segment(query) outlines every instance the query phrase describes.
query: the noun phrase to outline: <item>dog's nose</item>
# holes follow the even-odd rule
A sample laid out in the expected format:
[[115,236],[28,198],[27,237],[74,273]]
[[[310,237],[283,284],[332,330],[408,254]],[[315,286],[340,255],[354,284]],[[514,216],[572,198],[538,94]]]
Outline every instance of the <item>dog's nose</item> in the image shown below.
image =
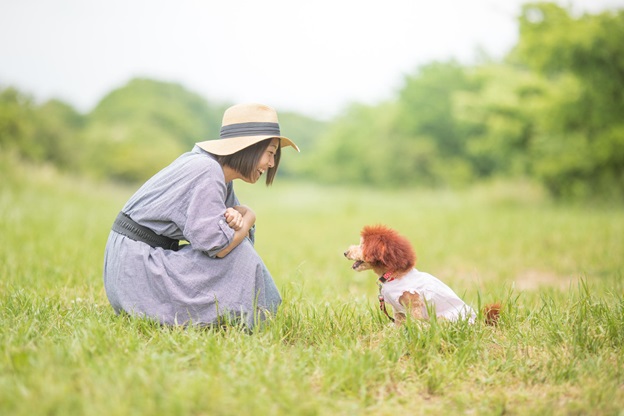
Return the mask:
[[347,256],[347,252],[346,251],[343,253],[346,258]]

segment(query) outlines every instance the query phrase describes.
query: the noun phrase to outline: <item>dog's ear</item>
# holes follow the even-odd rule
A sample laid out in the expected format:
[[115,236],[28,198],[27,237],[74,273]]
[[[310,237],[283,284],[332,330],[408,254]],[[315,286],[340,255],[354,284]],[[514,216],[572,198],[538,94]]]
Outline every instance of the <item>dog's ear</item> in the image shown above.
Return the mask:
[[362,250],[362,254],[364,261],[374,266],[386,266],[387,258],[387,254],[386,245],[380,235],[370,235],[363,239]]
[[409,241],[394,230],[384,226],[365,226],[361,234],[363,242],[362,246],[363,256],[365,261],[376,267],[383,267],[394,272],[400,272],[407,271],[414,267],[416,260],[416,255]]

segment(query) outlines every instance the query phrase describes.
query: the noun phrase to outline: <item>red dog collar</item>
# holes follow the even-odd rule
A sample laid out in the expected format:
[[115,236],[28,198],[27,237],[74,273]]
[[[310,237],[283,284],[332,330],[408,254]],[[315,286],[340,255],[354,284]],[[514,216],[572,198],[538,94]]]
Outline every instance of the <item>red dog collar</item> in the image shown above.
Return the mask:
[[396,279],[392,276],[392,272],[387,272],[380,276],[379,278],[379,282],[384,283],[390,282]]

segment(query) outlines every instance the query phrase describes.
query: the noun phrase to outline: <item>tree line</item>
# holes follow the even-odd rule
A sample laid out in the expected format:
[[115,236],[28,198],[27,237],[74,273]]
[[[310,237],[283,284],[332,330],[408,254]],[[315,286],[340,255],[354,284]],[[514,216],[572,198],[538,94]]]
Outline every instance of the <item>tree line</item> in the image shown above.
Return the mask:
[[[520,40],[502,61],[487,59],[470,67],[454,61],[430,62],[404,77],[403,85],[393,99],[374,105],[352,104],[332,120],[322,121],[300,114],[279,111],[283,132],[296,140],[303,152],[296,157],[284,157],[280,175],[326,183],[359,184],[388,187],[423,186],[463,186],[491,178],[529,178],[539,182],[556,198],[624,198],[624,10],[574,16],[566,9],[551,3],[524,4],[518,19]],[[143,181],[192,146],[193,142],[217,137],[222,114],[229,103],[212,103],[180,85],[147,79],[133,79],[126,85],[107,94],[92,111],[84,115],[57,99],[38,106],[29,96],[11,87],[0,89],[0,151],[35,162],[51,163],[65,170],[121,181]]]

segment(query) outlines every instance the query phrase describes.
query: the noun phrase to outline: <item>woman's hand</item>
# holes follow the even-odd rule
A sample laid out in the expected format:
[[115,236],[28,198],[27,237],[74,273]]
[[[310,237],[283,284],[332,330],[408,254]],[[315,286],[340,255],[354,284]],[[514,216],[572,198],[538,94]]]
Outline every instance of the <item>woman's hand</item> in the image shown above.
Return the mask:
[[230,244],[218,253],[217,252],[217,257],[221,258],[225,256],[233,249],[241,243],[248,234],[250,229],[252,228],[255,223],[256,217],[254,212],[249,208],[245,206],[236,206],[231,208],[227,208],[224,215],[228,225],[229,226],[236,231]]
[[244,223],[243,217],[243,213],[234,208],[227,208],[224,215],[226,221],[229,227],[237,231],[243,227]]

